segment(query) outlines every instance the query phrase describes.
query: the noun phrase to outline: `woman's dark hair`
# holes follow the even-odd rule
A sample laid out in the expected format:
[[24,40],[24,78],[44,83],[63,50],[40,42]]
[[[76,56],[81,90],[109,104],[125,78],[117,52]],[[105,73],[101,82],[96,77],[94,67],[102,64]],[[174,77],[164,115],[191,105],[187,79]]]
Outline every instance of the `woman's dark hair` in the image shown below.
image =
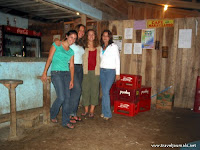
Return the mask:
[[[83,36],[82,38],[79,39],[78,37],[76,42],[75,42],[77,45],[84,46],[83,41]],[[80,27],[84,27],[84,30],[86,30],[86,28],[83,24],[79,24],[75,26],[75,29],[77,32],[78,33],[80,29]]]
[[77,31],[75,30],[71,30],[69,31],[65,34],[65,38],[64,41],[68,39],[67,38],[66,36],[69,36],[73,34],[76,34],[77,37],[75,43],[77,41],[78,35]]
[[103,34],[106,32],[108,33],[109,39],[108,45],[112,44],[113,43],[113,39],[112,32],[109,30],[104,30],[101,35],[100,43],[103,48],[104,44],[104,43],[102,39]]
[[98,47],[99,46],[99,42],[96,31],[93,29],[89,29],[86,33],[84,37],[84,38],[83,42],[84,40],[83,44],[84,42],[84,47],[87,48],[88,48],[88,34],[90,31],[94,32],[95,37],[93,45],[94,47]]

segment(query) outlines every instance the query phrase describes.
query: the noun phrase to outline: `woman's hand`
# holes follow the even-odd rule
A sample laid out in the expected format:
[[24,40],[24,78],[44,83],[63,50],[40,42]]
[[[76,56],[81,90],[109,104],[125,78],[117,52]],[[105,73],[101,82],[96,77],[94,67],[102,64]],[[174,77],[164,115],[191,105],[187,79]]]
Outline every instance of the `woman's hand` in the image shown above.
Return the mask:
[[47,76],[44,72],[41,77],[41,80],[43,83],[47,81]]
[[70,80],[69,89],[72,89],[74,85],[72,80],[71,82]]
[[116,75],[115,80],[116,81],[120,80],[120,75]]

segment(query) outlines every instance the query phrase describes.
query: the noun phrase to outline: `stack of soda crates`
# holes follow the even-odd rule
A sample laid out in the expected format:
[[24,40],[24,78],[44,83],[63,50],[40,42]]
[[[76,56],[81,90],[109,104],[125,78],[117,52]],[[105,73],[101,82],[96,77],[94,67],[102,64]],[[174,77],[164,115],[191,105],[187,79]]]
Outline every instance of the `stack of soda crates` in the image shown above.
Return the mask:
[[120,80],[116,82],[117,92],[117,100],[114,101],[114,113],[120,114],[128,116],[135,116],[139,111],[139,89],[141,86],[142,77],[138,75],[121,74],[120,76]]
[[[114,113],[120,114],[128,116],[134,116],[139,112],[150,110],[151,99],[150,98],[151,92],[151,88],[149,87],[141,86],[142,80],[142,76],[138,75],[121,74],[120,76],[120,80],[115,83],[115,91],[117,92],[113,92],[114,88],[113,87],[111,88],[112,94],[115,93],[115,96],[112,95],[112,103],[114,100]],[[141,107],[140,104],[140,100],[141,102]]]

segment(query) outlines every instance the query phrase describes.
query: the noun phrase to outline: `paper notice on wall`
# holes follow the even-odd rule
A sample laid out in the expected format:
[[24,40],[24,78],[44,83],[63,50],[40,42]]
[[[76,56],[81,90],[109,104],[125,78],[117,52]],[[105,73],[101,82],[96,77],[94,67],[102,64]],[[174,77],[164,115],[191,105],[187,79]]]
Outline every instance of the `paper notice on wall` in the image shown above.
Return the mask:
[[125,43],[124,46],[124,54],[132,54],[132,43]]
[[59,35],[53,35],[53,42],[56,40],[60,40],[61,38],[61,36]]
[[146,29],[146,20],[141,20],[137,21],[134,21],[134,30],[137,30]]
[[113,35],[113,42],[118,46],[120,53],[122,49],[122,35]]
[[124,35],[125,39],[132,39],[133,35],[133,28],[125,28],[125,30]]
[[140,43],[134,43],[134,49],[133,54],[142,54],[142,44]]
[[178,48],[191,48],[192,33],[192,29],[179,29],[179,37],[178,44]]

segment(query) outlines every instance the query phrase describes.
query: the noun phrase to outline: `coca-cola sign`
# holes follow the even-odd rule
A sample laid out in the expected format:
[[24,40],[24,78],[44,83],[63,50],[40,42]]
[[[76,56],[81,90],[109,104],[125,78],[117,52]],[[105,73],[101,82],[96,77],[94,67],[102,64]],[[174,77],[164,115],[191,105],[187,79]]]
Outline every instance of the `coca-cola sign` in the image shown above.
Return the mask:
[[17,31],[18,34],[21,34],[28,35],[28,31],[29,30],[25,29],[18,28]]
[[7,32],[19,34],[25,35],[34,36],[40,37],[41,36],[41,32],[38,32],[30,30],[19,28],[9,26],[5,26],[5,31]]

